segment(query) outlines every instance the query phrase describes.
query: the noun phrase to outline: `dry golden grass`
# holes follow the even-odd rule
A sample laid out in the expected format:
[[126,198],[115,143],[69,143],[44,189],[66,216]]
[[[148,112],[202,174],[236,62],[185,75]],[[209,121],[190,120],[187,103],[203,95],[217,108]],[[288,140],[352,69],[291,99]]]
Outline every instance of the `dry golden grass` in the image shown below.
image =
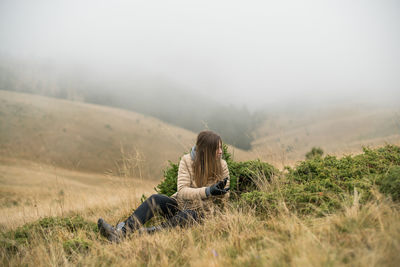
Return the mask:
[[[111,244],[97,233],[87,230],[79,230],[73,233],[64,228],[55,228],[40,229],[33,232],[29,242],[15,250],[0,242],[0,262],[5,266],[35,265],[40,266],[69,266],[73,265],[94,266],[283,266],[396,266],[400,260],[400,203],[395,203],[376,192],[374,200],[363,205],[359,204],[359,194],[355,191],[354,195],[348,197],[354,201],[346,203],[344,210],[325,217],[299,216],[285,208],[285,200],[281,199],[278,211],[274,216],[258,216],[252,207],[231,205],[206,217],[204,221],[188,229],[166,229],[152,235],[133,233],[120,244]],[[150,196],[154,185],[139,179],[75,172],[51,166],[24,161],[12,161],[3,158],[0,165],[1,193],[1,232],[5,233],[27,222],[31,222],[46,216],[68,216],[77,214],[94,224],[100,216],[114,224],[128,216],[139,203],[142,192]],[[269,182],[258,182],[259,189],[263,191],[274,191],[285,185],[278,175]],[[70,240],[87,241],[88,249],[69,251],[64,245]]]
[[[323,218],[305,217],[301,218],[292,213],[288,213],[284,208],[275,216],[263,219],[257,216],[250,207],[239,208],[231,206],[206,218],[203,223],[187,229],[178,228],[166,230],[150,235],[140,235],[135,232],[120,244],[110,244],[95,233],[80,231],[76,234],[83,239],[91,238],[90,249],[85,253],[66,253],[62,242],[72,237],[70,232],[62,229],[56,229],[44,235],[39,232],[37,237],[22,250],[13,254],[0,247],[0,261],[5,265],[68,266],[73,265],[96,266],[241,266],[396,266],[400,260],[400,206],[377,194],[376,200],[363,206],[359,205],[357,199],[346,207],[344,211]],[[88,212],[83,210],[77,212],[93,222],[92,213],[102,214],[109,222],[116,222],[124,211],[132,208],[121,195],[121,204],[130,206],[122,208],[120,204],[116,210],[100,208]],[[103,198],[109,198],[107,193]]]
[[[6,266],[34,265],[39,266],[194,266],[391,266],[397,266],[400,258],[400,206],[375,191],[373,200],[362,206],[359,202],[360,197],[356,190],[353,196],[348,196],[353,202],[346,202],[344,210],[325,217],[299,216],[285,208],[285,200],[281,199],[278,211],[274,216],[259,216],[251,206],[239,206],[231,204],[221,211],[217,210],[205,218],[203,222],[186,229],[179,228],[163,230],[152,235],[133,233],[120,244],[111,244],[97,233],[86,230],[79,230],[74,234],[64,228],[51,228],[35,231],[29,242],[16,251],[4,246],[0,246],[0,262]],[[1,197],[2,209],[1,232],[7,232],[25,223],[47,216],[67,216],[71,214],[78,214],[94,224],[99,216],[114,224],[129,215],[140,202],[141,193],[151,194],[154,185],[137,179],[74,172],[36,163],[2,160],[1,168],[2,193],[14,193],[13,198],[21,203],[14,207],[4,206],[6,202]],[[259,189],[263,191],[273,191],[285,185],[279,176],[275,176],[270,182],[258,182]],[[70,251],[65,248],[65,242],[72,239],[88,241],[88,249]]]
[[[85,173],[67,170],[52,166],[32,162],[24,161],[8,160],[2,159],[0,162],[0,180],[1,184],[0,193],[0,213],[6,216],[0,216],[0,224],[3,229],[14,228],[28,222],[30,222],[46,216],[62,216],[72,212],[87,213],[93,213],[94,218],[99,215],[92,212],[95,210],[107,210],[112,209],[117,206],[125,207],[129,205],[131,210],[140,200],[142,194],[149,195],[153,193],[156,182],[136,178],[126,177],[118,177],[93,173]],[[130,211],[123,210],[126,213]]]

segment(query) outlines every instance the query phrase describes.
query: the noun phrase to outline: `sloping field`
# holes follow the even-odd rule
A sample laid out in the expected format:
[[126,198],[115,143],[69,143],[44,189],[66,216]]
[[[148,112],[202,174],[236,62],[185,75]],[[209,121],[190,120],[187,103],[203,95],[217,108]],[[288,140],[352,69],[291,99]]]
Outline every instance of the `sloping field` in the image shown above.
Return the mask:
[[[173,126],[151,117],[136,113],[119,109],[34,95],[0,90],[0,157],[28,160],[73,170],[102,173],[109,173],[120,176],[143,177],[158,180],[162,177],[162,171],[167,164],[168,160],[177,161],[182,154],[188,152],[195,141],[196,133]],[[243,159],[248,153],[233,148]]]
[[378,147],[387,143],[392,144],[400,144],[400,108],[384,108],[364,106],[342,107],[341,106],[311,111],[303,111],[294,113],[284,113],[272,115],[265,122],[255,133],[256,139],[252,144],[252,157],[258,157],[269,162],[274,163],[277,167],[281,167],[285,165],[292,165],[305,158],[305,154],[313,147],[317,146],[322,148],[326,154],[341,156],[345,154],[356,154],[361,152],[363,146]]
[[115,174],[128,174],[132,176],[159,179],[168,160],[176,160],[185,152],[189,150],[195,139],[195,133],[172,126],[153,118],[132,112],[100,106],[56,99],[34,95],[0,91],[0,157],[22,159],[62,167],[67,169],[101,173],[108,172]]

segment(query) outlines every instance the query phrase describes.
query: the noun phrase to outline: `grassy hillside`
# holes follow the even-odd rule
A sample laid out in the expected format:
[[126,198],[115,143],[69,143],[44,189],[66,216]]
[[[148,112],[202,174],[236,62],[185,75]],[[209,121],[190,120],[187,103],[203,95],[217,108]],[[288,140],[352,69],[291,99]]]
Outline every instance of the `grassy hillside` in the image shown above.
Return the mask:
[[[258,190],[243,194],[240,202],[233,200],[222,210],[217,210],[198,224],[188,229],[165,229],[152,235],[135,233],[119,244],[111,244],[98,233],[95,220],[101,216],[114,224],[131,211],[132,205],[123,194],[114,196],[121,201],[84,209],[78,209],[62,216],[46,217],[23,225],[3,224],[0,233],[0,262],[4,265],[68,266],[73,265],[158,266],[364,266],[397,266],[400,259],[400,210],[398,189],[400,185],[398,174],[400,170],[400,147],[388,146],[377,150],[367,150],[359,156],[337,159],[333,157],[317,158],[301,162],[288,172],[280,172],[269,178],[258,174]],[[392,181],[394,191],[385,191],[385,181]],[[335,205],[321,213],[321,209],[336,200]],[[110,198],[111,194],[104,194],[97,197]],[[304,197],[306,191],[311,198]],[[304,203],[310,208],[305,211]]]
[[102,173],[107,172],[118,174],[125,172],[137,177],[142,176],[158,179],[161,177],[162,169],[170,159],[177,159],[183,152],[188,151],[195,139],[195,133],[172,126],[153,118],[136,113],[117,109],[50,98],[28,94],[0,91],[0,157],[30,160],[69,169]]
[[294,165],[296,161],[303,160],[306,154],[313,147],[321,147],[326,154],[341,156],[345,154],[358,153],[362,152],[362,146],[368,146],[375,147],[383,145],[386,143],[395,144],[400,144],[400,108],[385,108],[374,106],[339,106],[315,109],[311,110],[300,110],[296,112],[289,112],[271,113],[269,117],[258,130],[254,132],[255,139],[252,143],[252,149],[253,157],[259,157],[280,167],[287,165]]
[[[102,173],[107,172],[116,175],[124,175],[150,178],[156,180],[161,178],[163,169],[167,164],[169,160],[177,160],[183,153],[188,151],[195,142],[196,134],[178,127],[173,126],[152,117],[125,110],[28,94],[0,90],[0,157],[30,160],[69,169]],[[246,152],[235,148],[235,153],[245,157]]]
[[[195,133],[167,124],[151,117],[132,112],[112,108],[33,95],[0,90],[0,157],[31,160],[70,169],[104,173],[109,172],[120,175],[143,176],[159,179],[168,160],[175,160],[183,153],[189,150],[195,139]],[[309,111],[272,113],[260,128],[252,134],[255,138],[251,152],[233,148],[235,159],[242,160],[261,158],[280,168],[286,165],[293,165],[296,161],[304,159],[305,154],[314,146],[322,147],[326,154],[340,155],[361,152],[363,145],[375,147],[387,143],[400,144],[400,112],[399,108],[355,107],[337,108]]]
[[124,213],[129,213],[134,205],[138,203],[143,193],[149,196],[154,190],[155,182],[143,179],[118,177],[100,174],[72,171],[29,161],[0,159],[0,213],[7,216],[0,216],[0,228],[11,228],[48,216],[64,216],[72,212],[82,212],[88,215],[94,215],[93,221],[98,214],[91,213],[94,209],[108,211],[119,205],[129,208]]

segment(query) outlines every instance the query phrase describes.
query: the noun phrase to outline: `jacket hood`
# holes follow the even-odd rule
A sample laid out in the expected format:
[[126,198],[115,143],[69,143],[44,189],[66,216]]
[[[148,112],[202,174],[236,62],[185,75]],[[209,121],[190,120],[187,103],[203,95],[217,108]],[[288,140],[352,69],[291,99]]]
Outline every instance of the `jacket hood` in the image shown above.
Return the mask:
[[191,155],[191,159],[194,160],[196,155],[196,145],[194,145],[191,150],[190,155]]

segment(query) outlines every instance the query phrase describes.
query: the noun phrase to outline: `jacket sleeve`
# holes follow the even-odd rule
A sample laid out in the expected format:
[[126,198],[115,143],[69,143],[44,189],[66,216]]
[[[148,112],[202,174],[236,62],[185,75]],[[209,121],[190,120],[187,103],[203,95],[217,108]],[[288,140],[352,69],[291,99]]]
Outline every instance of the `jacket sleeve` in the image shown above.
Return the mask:
[[207,198],[206,193],[206,187],[196,188],[191,187],[191,181],[187,163],[185,161],[183,157],[180,162],[179,167],[177,183],[177,191],[180,198],[186,200],[204,199]]

